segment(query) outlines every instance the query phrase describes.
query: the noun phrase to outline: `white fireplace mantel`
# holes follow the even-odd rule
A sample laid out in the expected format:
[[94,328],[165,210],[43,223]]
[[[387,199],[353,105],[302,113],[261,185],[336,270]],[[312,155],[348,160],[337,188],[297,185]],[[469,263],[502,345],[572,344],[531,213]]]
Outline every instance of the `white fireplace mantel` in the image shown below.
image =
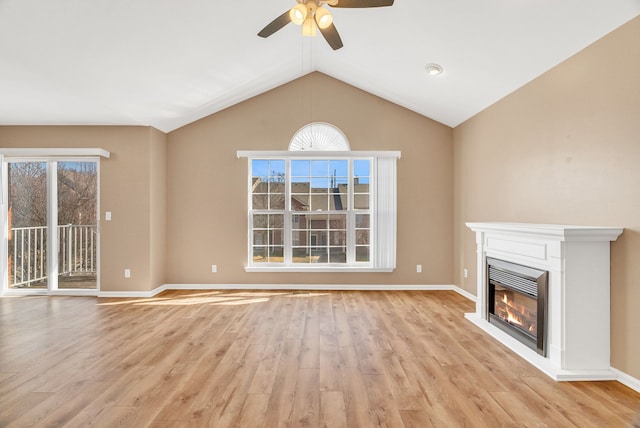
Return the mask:
[[[476,311],[464,316],[555,380],[615,380],[617,375],[610,370],[610,242],[615,240],[623,232],[623,228],[536,224],[508,223],[465,223],[476,233],[478,273]],[[547,356],[544,357],[487,321],[487,289],[486,256],[549,271],[547,326]]]

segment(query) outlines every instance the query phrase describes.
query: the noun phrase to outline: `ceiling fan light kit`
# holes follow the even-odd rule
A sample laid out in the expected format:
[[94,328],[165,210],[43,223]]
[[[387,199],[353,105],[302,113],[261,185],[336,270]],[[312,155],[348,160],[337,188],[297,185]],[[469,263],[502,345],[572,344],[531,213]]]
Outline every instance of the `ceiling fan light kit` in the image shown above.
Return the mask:
[[258,34],[259,37],[267,38],[291,22],[297,25],[302,25],[302,36],[316,36],[316,26],[333,50],[340,49],[343,45],[342,41],[333,23],[333,18],[329,10],[323,6],[326,5],[338,8],[366,8],[392,6],[395,0],[297,0],[298,4],[275,19],[262,29]]
[[329,27],[333,22],[333,18],[329,11],[325,8],[319,5],[316,9],[314,16],[317,24],[320,29],[325,29]]
[[307,17],[307,9],[305,5],[300,3],[292,8],[289,12],[290,18],[293,23],[297,25],[301,25]]

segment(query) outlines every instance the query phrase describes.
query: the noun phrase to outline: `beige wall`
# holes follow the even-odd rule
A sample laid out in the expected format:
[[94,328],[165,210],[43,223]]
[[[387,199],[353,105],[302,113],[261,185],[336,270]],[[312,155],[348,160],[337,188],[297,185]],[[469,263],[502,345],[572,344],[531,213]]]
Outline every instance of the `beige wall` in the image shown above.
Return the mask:
[[[313,73],[170,133],[168,137],[167,194],[168,215],[167,220],[167,279],[168,283],[279,284],[450,284],[452,279],[452,132],[450,128],[319,73]],[[236,159],[236,150],[287,150],[290,139],[299,128],[312,121],[329,122],[339,127],[349,138],[352,150],[400,150],[403,156],[398,162],[398,235],[397,268],[395,272],[382,274],[351,273],[333,274],[309,273],[246,273],[243,268],[247,263],[247,159]],[[423,264],[423,274],[415,273],[417,263]],[[218,264],[218,273],[211,273],[211,264]]]
[[167,229],[166,218],[166,168],[167,134],[150,127],[149,144],[149,189],[149,204],[150,268],[150,288],[153,289],[165,284],[166,244],[166,233]]
[[[161,181],[165,173],[163,164],[165,154],[166,136],[158,131],[145,127],[87,126],[0,126],[0,147],[62,148],[71,147],[79,148],[88,147],[102,148],[111,152],[111,159],[102,159],[100,164],[101,248],[101,271],[100,282],[102,291],[149,291],[163,283],[163,254],[159,248],[164,245],[164,215],[161,211],[164,205],[164,185]],[[123,272],[126,267],[132,270],[132,279],[124,279]],[[104,221],[104,211],[112,211],[112,221]],[[155,246],[152,253],[151,245]]]
[[[632,21],[471,119],[454,130],[455,212],[455,282],[475,295],[476,267],[474,234],[464,226],[464,221],[503,221],[613,226],[625,227],[625,233],[611,246],[612,366],[640,379],[640,313],[637,309],[640,297],[640,143],[640,17]],[[468,279],[462,278],[462,268],[469,268]]]

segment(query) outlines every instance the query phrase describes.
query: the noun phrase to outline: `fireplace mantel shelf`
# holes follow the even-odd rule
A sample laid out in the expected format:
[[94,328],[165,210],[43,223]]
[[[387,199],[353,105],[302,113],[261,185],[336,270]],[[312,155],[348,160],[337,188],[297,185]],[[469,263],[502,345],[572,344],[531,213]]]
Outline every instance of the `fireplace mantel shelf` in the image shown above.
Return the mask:
[[[610,368],[610,241],[615,241],[622,232],[623,228],[543,224],[507,223],[466,223],[469,228],[476,232],[478,287],[475,313],[465,314],[467,318],[544,372],[556,380],[609,380],[618,377]],[[549,275],[547,335],[548,352],[546,359],[490,323],[487,314],[487,286],[486,257],[494,258],[547,271]]]
[[611,227],[582,226],[570,225],[542,224],[514,223],[488,222],[486,223],[466,223],[466,225],[474,231],[491,232],[502,234],[507,234],[526,237],[545,238],[562,241],[615,241],[619,235],[623,232],[623,228]]

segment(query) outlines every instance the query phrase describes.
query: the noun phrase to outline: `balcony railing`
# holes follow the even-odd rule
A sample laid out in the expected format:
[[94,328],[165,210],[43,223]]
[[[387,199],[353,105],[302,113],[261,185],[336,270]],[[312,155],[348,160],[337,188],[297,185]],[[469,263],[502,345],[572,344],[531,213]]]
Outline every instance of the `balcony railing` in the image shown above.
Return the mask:
[[[45,225],[35,227],[11,228],[11,239],[9,243],[9,265],[11,278],[10,287],[30,287],[32,284],[47,281],[47,229]],[[58,242],[58,275],[91,274],[96,274],[97,248],[97,225],[74,225],[70,224],[57,226]]]

